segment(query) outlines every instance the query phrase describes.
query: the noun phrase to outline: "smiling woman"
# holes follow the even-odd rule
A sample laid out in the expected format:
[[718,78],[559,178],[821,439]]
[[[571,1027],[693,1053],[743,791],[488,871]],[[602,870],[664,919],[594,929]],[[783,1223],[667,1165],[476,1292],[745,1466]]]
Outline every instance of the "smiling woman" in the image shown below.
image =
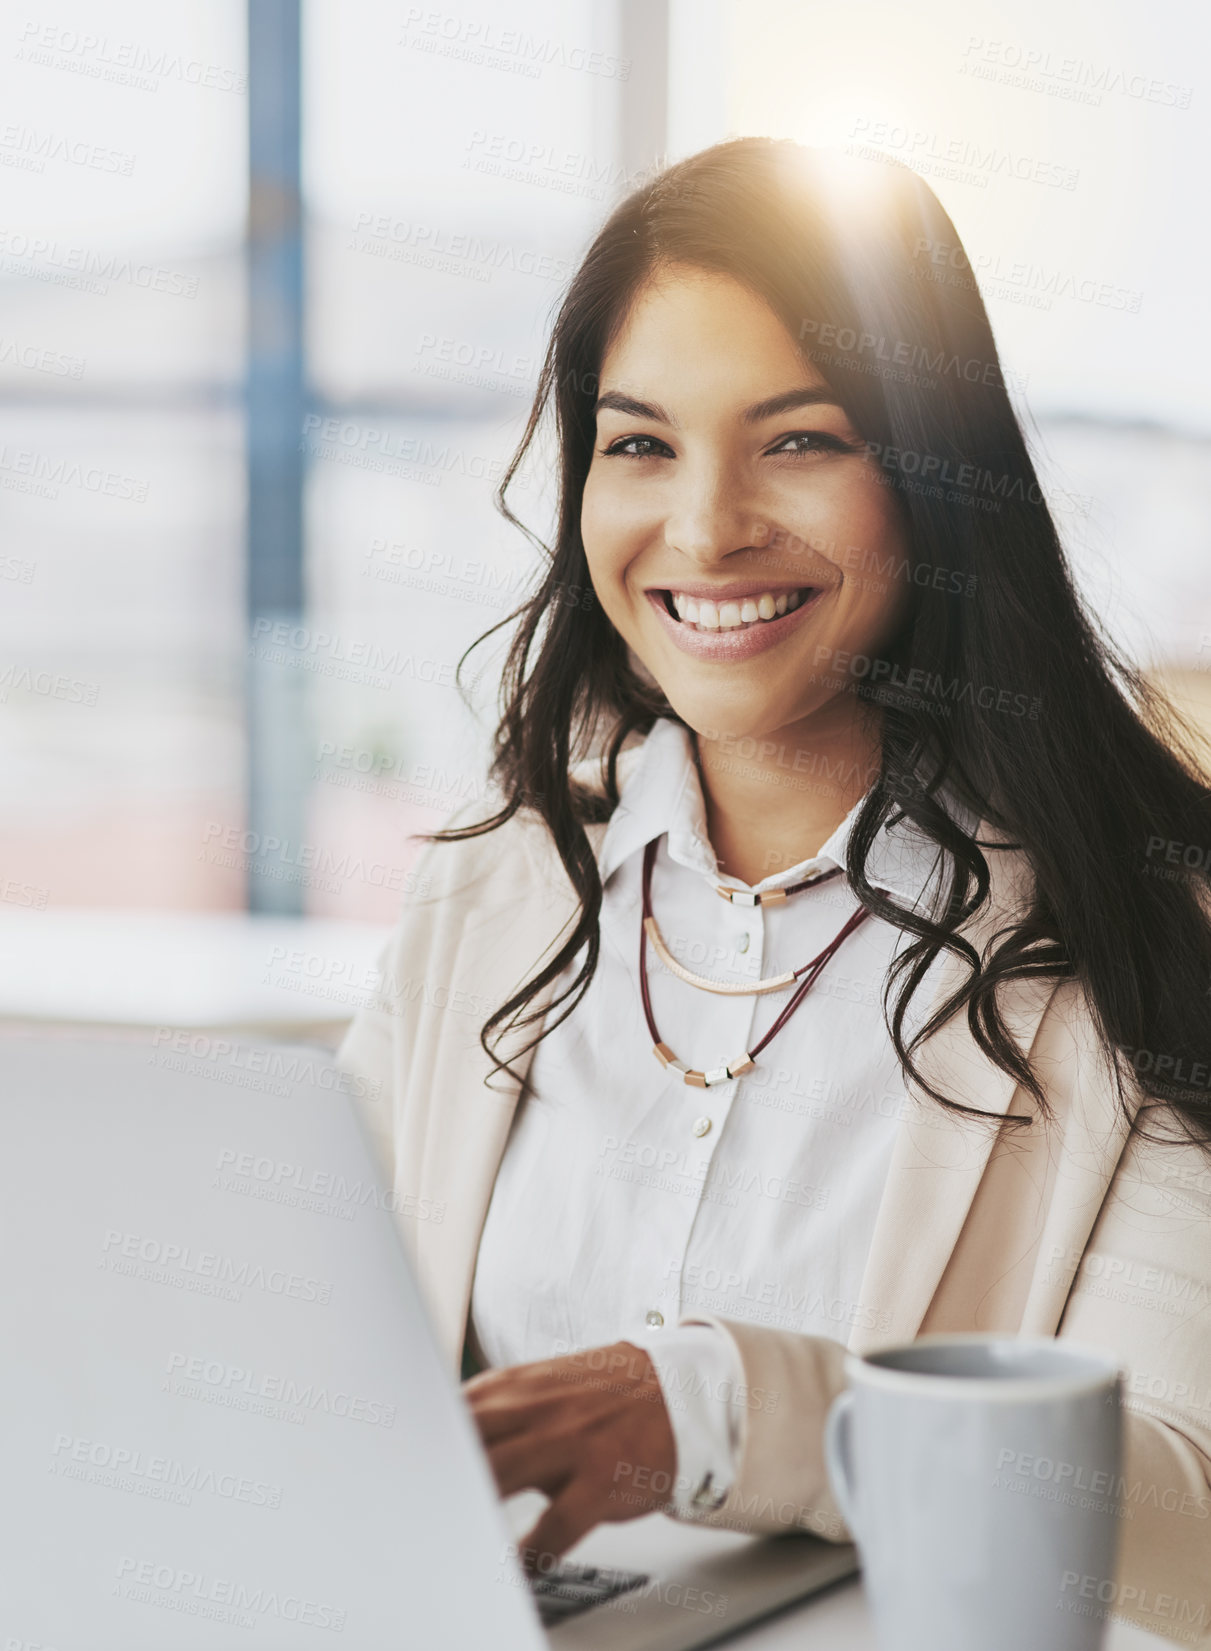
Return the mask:
[[[563,299],[528,428],[500,498],[550,410],[560,439],[560,513],[540,587],[515,617],[493,773],[501,806],[485,820],[471,810],[426,850],[427,896],[410,901],[385,960],[382,1000],[351,1028],[343,1058],[383,1086],[380,1136],[399,1197],[448,1214],[407,1233],[450,1358],[478,1371],[466,1390],[503,1493],[534,1485],[551,1498],[530,1546],[562,1552],[593,1524],[665,1506],[682,1517],[846,1536],[824,1469],[821,1432],[845,1356],[930,1330],[990,1330],[1071,1337],[1110,1347],[1130,1373],[1126,1479],[1156,1487],[1123,1527],[1123,1599],[1144,1590],[1203,1600],[1211,1561],[1205,1529],[1171,1511],[1190,1490],[1208,1491],[1211,1426],[1190,1403],[1210,1354],[1208,1229],[1179,1189],[1206,1176],[1211,1123],[1211,947],[1205,862],[1174,876],[1166,846],[1211,843],[1209,788],[1174,714],[1115,653],[1080,606],[1004,385],[980,297],[916,280],[915,246],[959,242],[931,191],[904,168],[844,162],[781,142],[745,138],[689,158],[628,197],[602,229]],[[446,1009],[455,985],[492,1008],[476,1039]],[[1103,1266],[1148,1281],[1129,1291],[1099,1287]],[[1180,1312],[1155,1281],[1184,1280]]]
[[[584,488],[580,523],[588,569],[607,620],[657,682],[676,715],[694,730],[739,738],[805,732],[805,719],[814,719],[810,745],[819,750],[827,705],[829,749],[856,776],[877,768],[878,723],[866,700],[836,691],[831,663],[837,656],[881,656],[903,620],[911,588],[892,571],[905,564],[906,540],[902,510],[842,404],[764,301],[730,276],[672,263],[646,285],[601,366],[596,445]],[[755,881],[769,868],[768,843],[753,836],[751,814],[769,811],[769,787],[760,771],[738,786],[719,769],[708,792],[715,817],[711,839],[724,868]],[[814,851],[866,787],[861,783],[816,798],[789,798],[787,852]],[[850,578],[836,547],[861,546],[874,576]],[[729,833],[728,816],[743,815]]]

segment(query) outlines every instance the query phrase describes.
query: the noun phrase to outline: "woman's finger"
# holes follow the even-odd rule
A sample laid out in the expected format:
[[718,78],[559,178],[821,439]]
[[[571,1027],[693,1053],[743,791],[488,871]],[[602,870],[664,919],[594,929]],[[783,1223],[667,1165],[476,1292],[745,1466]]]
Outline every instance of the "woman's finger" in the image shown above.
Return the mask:
[[562,1555],[594,1527],[602,1517],[599,1492],[595,1486],[580,1478],[571,1481],[565,1489],[551,1501],[529,1534],[519,1546],[525,1568],[533,1571],[548,1557],[557,1558]]
[[541,1424],[550,1413],[550,1403],[538,1396],[528,1396],[520,1392],[502,1391],[470,1404],[471,1414],[484,1445],[489,1445],[499,1440],[524,1434]]
[[548,1423],[495,1442],[488,1447],[487,1454],[501,1497],[507,1497],[519,1490],[534,1488],[552,1496],[579,1471],[586,1444],[584,1433],[578,1429],[552,1425]]
[[491,1383],[481,1376],[464,1385],[463,1392],[484,1443],[522,1433],[531,1427],[574,1411],[581,1425],[585,1426],[618,1408],[618,1394],[602,1390],[601,1382],[586,1378],[578,1371],[538,1364],[493,1372]]

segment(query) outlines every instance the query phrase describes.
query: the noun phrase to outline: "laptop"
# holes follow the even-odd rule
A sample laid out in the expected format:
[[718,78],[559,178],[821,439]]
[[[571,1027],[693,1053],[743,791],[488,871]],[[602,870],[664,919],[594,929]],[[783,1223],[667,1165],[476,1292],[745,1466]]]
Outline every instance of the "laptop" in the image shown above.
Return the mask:
[[321,1050],[198,1033],[0,1032],[0,1281],[5,1347],[0,1372],[0,1641],[23,1651],[181,1651],[234,1647],[529,1651],[686,1650],[721,1638],[854,1572],[854,1550],[802,1535],[765,1539],[678,1523],[661,1514],[599,1528],[531,1585],[516,1557],[540,1496],[501,1505],[456,1381],[439,1355],[361,1119],[356,1083]]

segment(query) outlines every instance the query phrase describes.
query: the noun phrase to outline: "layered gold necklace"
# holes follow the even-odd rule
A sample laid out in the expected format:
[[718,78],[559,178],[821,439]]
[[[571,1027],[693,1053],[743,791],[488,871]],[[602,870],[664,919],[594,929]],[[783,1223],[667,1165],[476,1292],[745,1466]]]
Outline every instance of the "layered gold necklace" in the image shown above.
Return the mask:
[[[772,1041],[801,1003],[824,967],[847,937],[871,914],[864,908],[859,908],[818,955],[797,969],[749,985],[729,984],[694,974],[675,959],[664,942],[652,912],[651,881],[658,840],[654,839],[645,846],[642,888],[642,916],[639,951],[640,986],[645,1017],[656,1057],[664,1067],[677,1071],[688,1086],[705,1087],[726,1082],[753,1068],[756,1056]],[[678,978],[699,989],[726,996],[761,995],[785,989],[798,982],[797,990],[762,1039],[749,1051],[719,1067],[703,1071],[687,1067],[661,1039],[652,1010],[647,974],[647,945],[649,940],[661,963]],[[757,906],[783,902],[792,894],[842,875],[840,866],[779,890],[763,894],[716,885],[716,892],[734,904]]]

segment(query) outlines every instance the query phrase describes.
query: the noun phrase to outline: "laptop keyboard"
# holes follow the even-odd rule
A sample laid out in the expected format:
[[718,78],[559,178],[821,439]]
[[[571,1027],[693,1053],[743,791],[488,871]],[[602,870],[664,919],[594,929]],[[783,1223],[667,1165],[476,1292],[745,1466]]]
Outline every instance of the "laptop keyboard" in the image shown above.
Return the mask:
[[611,1568],[597,1567],[563,1561],[551,1571],[528,1577],[543,1627],[552,1627],[584,1611],[620,1597],[648,1583],[651,1579],[645,1574]]

